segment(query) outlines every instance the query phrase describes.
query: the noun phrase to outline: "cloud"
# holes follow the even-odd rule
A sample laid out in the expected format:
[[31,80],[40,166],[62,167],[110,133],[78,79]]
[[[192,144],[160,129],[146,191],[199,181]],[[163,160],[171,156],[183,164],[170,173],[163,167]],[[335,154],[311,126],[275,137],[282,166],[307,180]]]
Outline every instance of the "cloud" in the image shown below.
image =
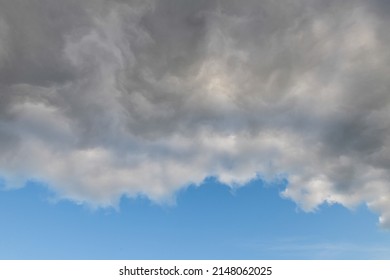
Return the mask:
[[296,239],[298,240],[280,240],[278,244],[261,243],[245,244],[245,246],[262,252],[267,251],[276,253],[282,258],[291,259],[292,257],[302,259],[348,259],[370,259],[374,260],[383,259],[388,259],[390,252],[390,248],[382,246],[384,244],[357,244],[345,242],[337,242],[333,243],[327,242],[322,242],[314,243],[310,241]]
[[99,205],[114,205],[121,196],[145,195],[156,201],[167,200],[179,189],[192,184],[200,184],[207,176],[214,176],[226,184],[239,187],[257,176],[269,181],[283,173],[290,183],[282,194],[310,212],[323,203],[339,203],[349,208],[363,202],[379,213],[382,226],[390,226],[390,116],[388,30],[390,22],[383,10],[389,6],[383,1],[333,1],[307,0],[279,2],[246,0],[244,4],[233,1],[78,1],[16,0],[0,2],[0,169],[8,187],[22,186],[29,177],[47,182],[62,198]]

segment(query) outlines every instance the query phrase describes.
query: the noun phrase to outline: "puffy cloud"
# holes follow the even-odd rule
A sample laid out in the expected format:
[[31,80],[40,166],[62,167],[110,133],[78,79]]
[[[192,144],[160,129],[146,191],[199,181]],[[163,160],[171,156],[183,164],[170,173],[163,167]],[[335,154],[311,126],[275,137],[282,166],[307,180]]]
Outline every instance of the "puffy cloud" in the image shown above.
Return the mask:
[[16,0],[0,2],[0,169],[8,187],[21,186],[29,177],[47,182],[61,197],[97,205],[114,205],[119,197],[143,195],[157,201],[170,199],[177,190],[191,184],[200,184],[207,176],[216,176],[220,181],[232,186],[238,186],[258,177],[270,180],[282,174],[290,181],[283,194],[309,212],[323,203],[340,203],[350,208],[363,202],[380,214],[381,225],[390,226],[390,96],[388,36],[389,20],[383,10],[390,7],[383,1],[332,1],[310,0],[276,2],[272,1],[121,1],[117,0],[79,1]]

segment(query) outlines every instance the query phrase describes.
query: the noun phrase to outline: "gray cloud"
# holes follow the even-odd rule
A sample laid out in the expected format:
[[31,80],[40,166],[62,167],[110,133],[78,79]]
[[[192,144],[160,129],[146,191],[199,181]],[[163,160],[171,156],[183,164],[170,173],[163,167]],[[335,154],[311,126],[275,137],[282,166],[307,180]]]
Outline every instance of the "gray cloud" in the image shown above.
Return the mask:
[[72,1],[19,0],[0,2],[0,167],[9,187],[20,186],[29,178],[34,178],[48,183],[61,197],[98,205],[113,205],[121,195],[145,195],[157,201],[169,199],[175,191],[192,183],[200,184],[206,176],[216,176],[220,181],[233,186],[241,185],[258,176],[269,180],[284,173],[290,183],[282,195],[293,200],[305,210],[311,211],[323,203],[340,203],[349,208],[363,202],[379,213],[382,225],[390,227],[390,164],[390,97],[388,37],[389,20],[383,11],[388,5],[383,1],[333,1],[309,0],[276,2],[272,1]]

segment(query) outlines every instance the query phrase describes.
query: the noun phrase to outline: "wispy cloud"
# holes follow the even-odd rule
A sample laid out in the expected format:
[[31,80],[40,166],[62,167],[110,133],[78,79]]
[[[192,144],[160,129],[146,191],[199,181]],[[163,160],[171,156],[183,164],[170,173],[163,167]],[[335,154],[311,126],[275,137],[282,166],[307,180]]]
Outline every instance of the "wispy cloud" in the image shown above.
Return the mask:
[[245,243],[245,247],[253,251],[265,252],[270,256],[274,255],[282,259],[292,259],[290,258],[299,259],[388,259],[390,255],[390,246],[383,246],[383,244],[371,244],[343,242],[326,242],[328,241],[320,242],[313,242],[311,238],[306,239],[302,237],[298,238],[293,238],[285,239],[269,242],[259,242]]

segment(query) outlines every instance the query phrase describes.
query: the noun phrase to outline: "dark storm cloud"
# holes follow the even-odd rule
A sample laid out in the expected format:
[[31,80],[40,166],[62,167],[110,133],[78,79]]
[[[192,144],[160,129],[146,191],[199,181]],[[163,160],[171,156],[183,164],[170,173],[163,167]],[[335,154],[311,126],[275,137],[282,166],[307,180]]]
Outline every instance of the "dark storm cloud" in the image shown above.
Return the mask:
[[390,136],[389,53],[387,49],[390,39],[386,31],[390,26],[386,1],[325,1],[317,0],[283,1],[81,1],[16,0],[0,2],[0,167],[9,187],[20,185],[29,177],[45,181],[62,197],[100,205],[112,205],[120,196],[144,194],[155,200],[167,200],[177,189],[192,183],[199,184],[206,176],[217,176],[220,181],[232,185],[241,185],[257,176],[270,180],[281,173],[288,175],[289,185],[283,194],[297,202],[304,210],[311,210],[323,203],[340,203],[348,207],[363,203],[380,213],[382,225],[390,225],[389,188]]

